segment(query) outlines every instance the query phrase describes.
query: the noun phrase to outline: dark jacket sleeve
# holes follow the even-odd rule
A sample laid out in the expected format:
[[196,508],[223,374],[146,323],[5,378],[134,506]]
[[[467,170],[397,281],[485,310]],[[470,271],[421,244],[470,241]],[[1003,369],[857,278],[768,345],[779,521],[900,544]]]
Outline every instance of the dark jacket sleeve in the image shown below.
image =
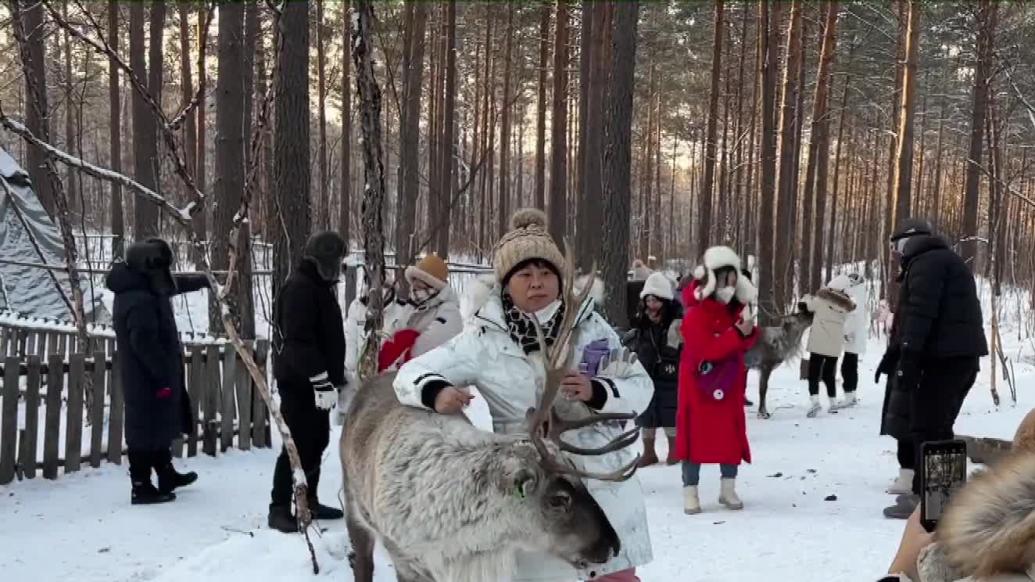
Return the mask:
[[168,357],[159,340],[159,329],[156,311],[153,304],[145,302],[141,302],[129,308],[126,318],[126,326],[129,337],[129,346],[139,362],[147,371],[153,382],[155,389],[168,387],[172,387],[176,381],[176,375],[168,366]]
[[901,347],[903,351],[921,352],[925,349],[934,323],[938,316],[945,284],[946,270],[945,262],[935,257],[926,260],[921,259],[914,262],[909,268],[907,275],[908,298],[904,308]]
[[282,288],[278,315],[284,347],[282,357],[286,358],[289,366],[297,375],[307,379],[327,371],[323,354],[320,348],[318,334],[321,329],[321,322],[317,321],[317,311],[312,304],[316,299],[313,295],[311,286],[290,282]]
[[208,288],[209,284],[207,276],[200,274],[179,274],[173,276],[176,284],[176,290],[175,294],[187,293]]

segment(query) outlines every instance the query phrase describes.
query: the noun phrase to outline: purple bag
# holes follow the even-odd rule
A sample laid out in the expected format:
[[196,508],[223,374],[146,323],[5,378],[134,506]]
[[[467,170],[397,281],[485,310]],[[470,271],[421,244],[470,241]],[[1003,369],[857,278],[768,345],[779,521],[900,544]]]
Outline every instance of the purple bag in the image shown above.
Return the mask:
[[600,371],[600,365],[604,357],[608,355],[611,350],[606,338],[592,342],[585,347],[579,367],[581,373],[591,377],[596,376]]
[[734,388],[742,371],[741,363],[739,357],[733,357],[717,362],[702,362],[698,368],[697,387],[715,401],[722,401]]

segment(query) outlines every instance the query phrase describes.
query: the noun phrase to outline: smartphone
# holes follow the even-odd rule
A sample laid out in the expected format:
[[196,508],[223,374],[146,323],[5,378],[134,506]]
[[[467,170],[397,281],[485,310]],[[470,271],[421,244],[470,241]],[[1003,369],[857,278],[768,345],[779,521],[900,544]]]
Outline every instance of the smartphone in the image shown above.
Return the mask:
[[921,523],[928,532],[934,531],[952,495],[966,483],[968,458],[965,443],[960,440],[925,442],[922,449],[921,486]]

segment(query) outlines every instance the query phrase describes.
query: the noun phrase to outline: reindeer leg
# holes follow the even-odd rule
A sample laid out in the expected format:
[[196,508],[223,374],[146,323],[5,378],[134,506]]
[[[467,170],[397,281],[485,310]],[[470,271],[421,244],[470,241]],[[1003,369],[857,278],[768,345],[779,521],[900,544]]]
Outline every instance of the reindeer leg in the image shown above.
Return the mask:
[[757,416],[761,419],[769,419],[771,416],[767,409],[766,400],[770,375],[772,370],[769,366],[763,366],[760,371],[759,396],[759,403]]
[[373,582],[375,537],[373,533],[356,519],[349,505],[346,516],[346,525],[352,549],[349,555],[349,560],[355,582]]

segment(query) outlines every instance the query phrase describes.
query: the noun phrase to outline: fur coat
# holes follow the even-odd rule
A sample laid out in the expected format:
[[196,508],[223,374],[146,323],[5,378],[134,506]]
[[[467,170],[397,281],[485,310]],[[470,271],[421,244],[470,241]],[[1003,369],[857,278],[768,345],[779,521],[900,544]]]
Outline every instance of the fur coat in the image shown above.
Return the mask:
[[845,337],[845,326],[848,316],[856,307],[854,302],[846,293],[828,288],[822,288],[813,296],[807,296],[802,300],[808,310],[814,314],[814,319],[810,330],[807,350],[812,354],[836,358],[840,356],[844,349]]

